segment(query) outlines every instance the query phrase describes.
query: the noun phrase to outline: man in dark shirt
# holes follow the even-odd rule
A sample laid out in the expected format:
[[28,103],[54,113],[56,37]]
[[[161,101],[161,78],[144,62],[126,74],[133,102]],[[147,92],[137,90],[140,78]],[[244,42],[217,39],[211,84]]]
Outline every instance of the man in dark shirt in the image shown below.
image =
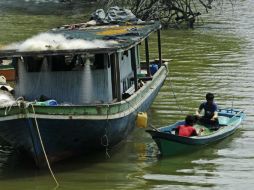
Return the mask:
[[[196,115],[200,124],[207,125],[213,128],[218,128],[219,126],[218,117],[218,113],[217,111],[218,107],[216,103],[214,101],[214,95],[211,93],[207,93],[206,96],[206,102],[201,103],[198,110],[197,109]],[[204,114],[205,115],[201,116],[201,111],[204,110]]]

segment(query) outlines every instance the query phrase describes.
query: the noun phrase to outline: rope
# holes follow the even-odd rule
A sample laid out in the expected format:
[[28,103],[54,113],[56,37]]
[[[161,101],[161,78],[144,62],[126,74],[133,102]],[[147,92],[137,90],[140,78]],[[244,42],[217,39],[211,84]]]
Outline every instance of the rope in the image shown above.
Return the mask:
[[46,162],[51,175],[54,180],[56,184],[56,188],[60,187],[59,186],[59,184],[51,168],[47,155],[45,149],[44,144],[42,140],[38,124],[36,116],[35,111],[33,104],[29,103],[29,105],[31,105],[33,111],[34,117],[35,122],[37,131],[39,138],[40,142],[43,152],[43,153],[45,157]]
[[[59,187],[59,184],[52,170],[46,153],[43,141],[42,140],[38,124],[34,107],[32,103],[33,102],[25,102],[23,97],[20,97],[16,99],[14,103],[9,106],[6,107],[5,111],[5,115],[7,115],[10,111],[14,105],[17,105],[20,109],[22,104],[26,110],[26,113],[28,113],[28,109],[27,108],[31,105],[33,111],[34,117],[35,122],[37,131],[39,138],[43,153],[49,170],[51,175],[54,180],[56,184],[56,185],[55,189]],[[27,119],[29,119],[28,117]]]
[[10,105],[5,107],[5,116],[9,113],[13,106],[16,105],[20,108],[21,106],[21,102],[24,102],[24,98],[22,97],[18,97],[13,104]]
[[[105,133],[101,138],[101,143],[103,147],[104,145],[105,149],[105,154],[109,159],[110,157],[110,156],[108,152],[109,148],[108,150],[109,144],[109,140],[107,134],[108,133],[107,129],[108,125],[109,127],[111,126],[108,118],[109,114],[109,105],[107,105],[107,125],[105,125],[104,131],[105,129]],[[105,137],[106,143],[103,143],[103,140]]]
[[180,103],[179,105],[174,91],[174,89],[172,83],[172,81],[170,75],[171,74],[168,75],[170,88],[172,89],[173,97],[174,95],[175,102],[178,107],[178,108],[183,115],[184,112],[182,110],[181,105],[180,107]]

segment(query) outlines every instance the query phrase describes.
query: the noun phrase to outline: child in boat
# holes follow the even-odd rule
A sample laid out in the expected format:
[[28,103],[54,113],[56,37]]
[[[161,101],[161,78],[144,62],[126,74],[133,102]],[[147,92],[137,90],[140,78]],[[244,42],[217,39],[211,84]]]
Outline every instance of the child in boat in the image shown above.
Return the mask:
[[[219,126],[217,109],[217,105],[214,101],[214,94],[210,93],[207,93],[206,96],[206,102],[201,103],[197,111],[196,110],[196,115],[198,118],[198,122],[202,125],[204,125],[208,126],[212,128],[218,128]],[[204,110],[204,114],[205,115],[201,116],[201,111]]]
[[191,136],[198,136],[200,135],[203,130],[204,132],[204,128],[201,128],[199,132],[198,133],[194,127],[193,128],[194,123],[195,125],[196,119],[193,115],[187,115],[185,119],[185,124],[183,125],[178,126],[176,129],[176,133],[180,136],[190,137]]

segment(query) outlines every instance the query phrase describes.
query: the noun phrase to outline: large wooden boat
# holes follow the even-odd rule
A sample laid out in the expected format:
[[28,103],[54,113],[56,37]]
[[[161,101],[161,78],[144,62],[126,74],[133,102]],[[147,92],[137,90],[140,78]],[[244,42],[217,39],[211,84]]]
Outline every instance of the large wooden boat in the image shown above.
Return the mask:
[[[105,150],[117,144],[125,138],[135,128],[135,122],[138,112],[147,111],[160,89],[167,75],[166,62],[161,59],[160,30],[161,26],[159,22],[142,22],[141,24],[135,23],[123,23],[111,25],[100,25],[90,26],[83,24],[68,25],[54,29],[26,41],[18,47],[0,50],[0,59],[11,59],[16,72],[15,95],[16,102],[0,108],[0,136],[16,148],[27,153],[33,157],[37,166],[45,166],[45,155],[51,163],[78,154],[84,154],[92,151]],[[149,61],[149,35],[157,31],[159,59],[155,61]],[[141,65],[140,55],[140,45],[143,40],[145,44],[144,56],[147,60]],[[47,42],[42,41],[43,35]]]
[[176,127],[184,124],[184,121],[180,121],[174,124],[156,129],[150,130],[146,130],[152,137],[156,143],[160,151],[161,155],[166,156],[172,156],[194,151],[200,149],[203,145],[207,145],[216,142],[225,138],[234,133],[239,127],[245,116],[245,114],[241,111],[233,109],[220,109],[218,113],[220,126],[218,130],[213,130],[207,126],[196,125],[194,126],[198,131],[202,126],[206,129],[202,132],[200,136],[196,136],[186,137],[177,135],[175,132]]

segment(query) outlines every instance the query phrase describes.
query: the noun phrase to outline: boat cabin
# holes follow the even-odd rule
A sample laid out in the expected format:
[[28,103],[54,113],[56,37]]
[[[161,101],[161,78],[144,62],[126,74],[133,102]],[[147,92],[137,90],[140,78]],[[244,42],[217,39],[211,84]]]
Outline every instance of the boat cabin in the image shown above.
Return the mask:
[[[23,97],[28,101],[42,101],[42,99],[55,99],[59,104],[66,105],[104,104],[120,101],[127,98],[140,88],[143,78],[147,80],[152,77],[149,55],[148,36],[152,33],[156,31],[158,35],[158,39],[159,59],[156,64],[158,69],[161,63],[160,30],[161,27],[159,22],[146,22],[148,23],[135,24],[96,26],[87,26],[81,25],[77,26],[67,25],[51,30],[40,36],[33,37],[14,49],[0,50],[0,60],[12,59],[12,64],[15,69],[15,97]],[[140,55],[140,43],[145,40],[145,55],[146,59],[145,64],[141,64]]]

